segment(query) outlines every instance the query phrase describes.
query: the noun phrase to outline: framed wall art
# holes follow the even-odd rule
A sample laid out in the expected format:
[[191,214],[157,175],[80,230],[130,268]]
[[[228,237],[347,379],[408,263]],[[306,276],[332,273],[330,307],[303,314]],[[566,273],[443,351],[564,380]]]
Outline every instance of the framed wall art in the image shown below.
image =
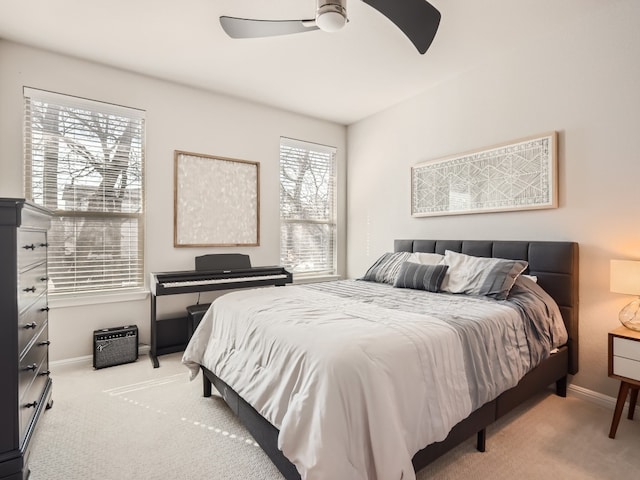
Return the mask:
[[259,246],[260,209],[259,166],[257,162],[178,151],[174,151],[174,247],[242,246]]
[[428,161],[414,166],[411,170],[411,215],[417,217],[533,209],[558,208],[557,183],[557,131],[547,133],[440,159]]

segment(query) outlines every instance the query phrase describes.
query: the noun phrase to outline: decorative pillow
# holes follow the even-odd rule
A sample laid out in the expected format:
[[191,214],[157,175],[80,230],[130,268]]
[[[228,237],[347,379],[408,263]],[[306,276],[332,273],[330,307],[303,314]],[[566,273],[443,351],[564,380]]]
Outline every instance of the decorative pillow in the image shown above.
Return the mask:
[[443,281],[449,265],[426,265],[413,262],[404,262],[401,266],[397,277],[394,283],[394,287],[401,288],[407,288],[423,290],[434,292],[438,292]]
[[506,299],[516,279],[528,266],[527,261],[517,260],[511,260],[495,258],[477,257],[446,250],[444,262],[449,268],[445,279],[441,287],[442,291],[453,293],[462,293],[474,295],[482,295],[502,300]]
[[436,265],[441,264],[444,258],[444,255],[435,253],[419,252],[414,252],[409,259],[410,262],[413,262],[426,265]]
[[412,254],[408,252],[397,252],[393,253],[385,253],[370,267],[362,278],[362,280],[384,283],[393,284],[400,269],[400,265],[408,259]]

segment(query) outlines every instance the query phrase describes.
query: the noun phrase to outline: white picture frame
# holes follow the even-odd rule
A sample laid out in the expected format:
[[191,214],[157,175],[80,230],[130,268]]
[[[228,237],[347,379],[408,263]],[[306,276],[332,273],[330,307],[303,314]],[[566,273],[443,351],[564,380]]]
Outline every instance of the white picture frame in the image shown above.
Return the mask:
[[524,138],[460,154],[421,163],[411,167],[411,216],[418,217],[535,209],[558,208],[557,161],[557,132],[553,131],[543,134]]

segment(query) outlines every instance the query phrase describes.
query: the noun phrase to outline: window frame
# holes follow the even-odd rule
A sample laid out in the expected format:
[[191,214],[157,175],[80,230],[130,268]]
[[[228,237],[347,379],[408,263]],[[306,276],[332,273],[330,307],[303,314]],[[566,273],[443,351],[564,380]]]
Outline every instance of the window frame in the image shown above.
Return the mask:
[[[136,274],[129,277],[134,282],[128,282],[120,275],[121,271],[116,269],[119,286],[108,287],[109,270],[103,269],[100,277],[100,286],[83,289],[81,283],[74,282],[72,287],[60,291],[50,288],[50,298],[56,306],[69,305],[80,305],[92,303],[89,299],[97,297],[107,302],[118,301],[118,299],[140,299],[147,295],[145,284],[145,254],[144,250],[145,234],[146,192],[145,184],[146,178],[145,166],[146,148],[146,112],[142,110],[84,98],[37,89],[25,86],[23,90],[24,112],[24,185],[25,197],[51,210],[55,219],[85,219],[90,222],[102,223],[103,231],[108,231],[108,220],[120,221],[135,220],[135,234],[131,237],[135,260]],[[47,161],[44,154],[38,165],[42,170],[41,175],[34,174],[34,131],[38,135],[46,134],[46,128],[34,128],[35,122],[32,111],[34,102],[53,105],[61,109],[67,108],[83,110],[89,113],[116,117],[136,123],[139,132],[131,136],[132,141],[136,141],[136,153],[139,157],[139,163],[133,171],[140,177],[135,183],[139,184],[139,193],[133,205],[138,211],[108,211],[90,210],[66,209],[52,208],[47,199],[51,196],[51,191],[42,186],[42,198],[34,198],[34,186],[39,179],[44,185],[47,174],[45,172]],[[104,244],[99,252],[104,252],[116,244]],[[75,241],[79,238],[74,234],[73,248],[74,255],[78,248]],[[72,272],[77,272],[79,268],[74,257]],[[128,152],[127,171],[131,166],[131,152]],[[123,260],[118,257],[112,260],[116,266]],[[52,258],[48,258],[50,277],[51,277]],[[104,202],[106,198],[104,194],[96,196]],[[59,202],[62,198],[57,192],[59,183],[55,188]],[[60,159],[58,150],[56,154],[56,161]],[[62,133],[57,140],[66,137]],[[120,197],[119,201],[125,201],[125,197]],[[73,220],[71,224],[75,227],[77,223]],[[90,190],[90,186],[84,185],[85,189]],[[61,260],[55,264],[62,266]],[[57,181],[59,172],[54,175]]]
[[[282,136],[280,140],[279,159],[279,183],[280,199],[279,203],[280,217],[280,261],[282,265],[290,270],[296,283],[338,278],[338,257],[339,235],[338,206],[338,174],[337,147],[334,147],[313,142],[305,141]],[[329,208],[330,216],[327,220],[296,218],[283,218],[283,174],[283,146],[331,156],[331,175],[329,179],[331,183],[329,187],[331,199]],[[283,245],[283,229],[285,225],[295,225],[327,225],[330,232],[332,245],[330,267],[312,271],[296,271],[284,258],[285,245]]]

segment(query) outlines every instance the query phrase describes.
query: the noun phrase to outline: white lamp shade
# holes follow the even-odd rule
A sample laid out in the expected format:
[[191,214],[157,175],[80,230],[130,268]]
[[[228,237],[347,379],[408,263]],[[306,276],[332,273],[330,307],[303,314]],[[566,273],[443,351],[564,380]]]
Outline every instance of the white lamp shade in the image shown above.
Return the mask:
[[640,295],[640,261],[615,260],[611,260],[610,267],[610,292],[634,295]]

